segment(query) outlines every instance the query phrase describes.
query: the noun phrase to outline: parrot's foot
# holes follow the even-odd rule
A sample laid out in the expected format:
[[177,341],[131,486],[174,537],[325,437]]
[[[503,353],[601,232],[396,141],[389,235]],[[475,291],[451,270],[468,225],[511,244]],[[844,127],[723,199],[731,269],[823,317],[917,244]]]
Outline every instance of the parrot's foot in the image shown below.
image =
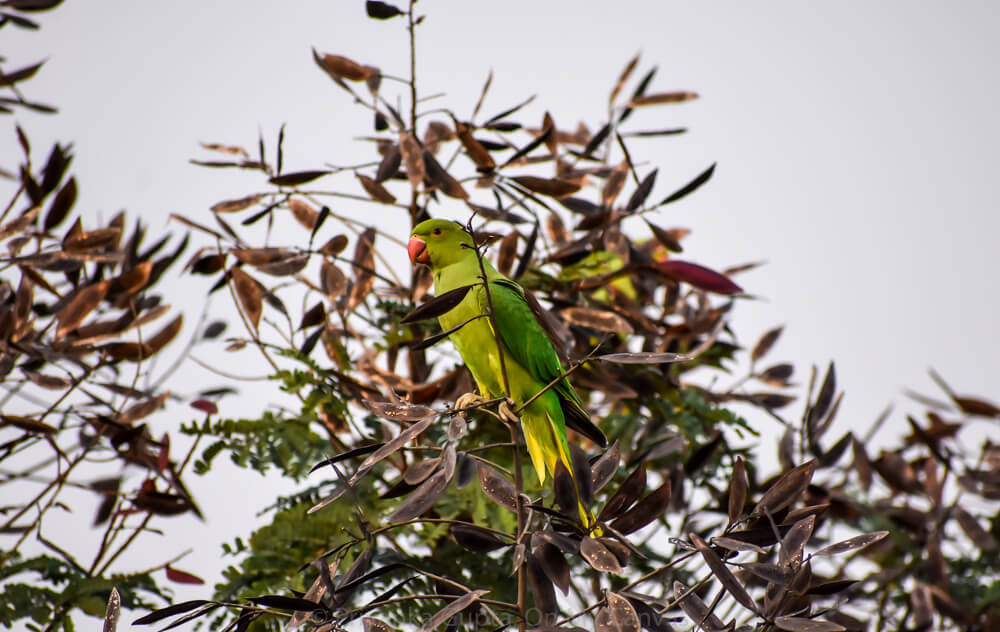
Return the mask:
[[489,400],[473,392],[465,393],[459,396],[455,403],[455,409],[463,409],[475,406],[480,406]]
[[516,424],[520,422],[519,416],[514,412],[513,407],[514,403],[508,399],[500,402],[498,410],[501,419],[509,423]]

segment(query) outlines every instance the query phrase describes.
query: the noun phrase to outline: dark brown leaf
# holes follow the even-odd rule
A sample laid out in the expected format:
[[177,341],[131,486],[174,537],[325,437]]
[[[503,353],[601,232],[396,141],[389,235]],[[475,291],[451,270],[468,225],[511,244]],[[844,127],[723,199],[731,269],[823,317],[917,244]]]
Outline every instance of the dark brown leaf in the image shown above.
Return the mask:
[[575,515],[577,506],[577,496],[575,483],[573,478],[560,459],[556,463],[553,473],[553,494],[556,504],[564,510],[569,515]]
[[849,432],[844,435],[829,449],[824,452],[820,458],[820,465],[823,467],[829,467],[836,463],[846,451],[847,447],[852,444],[853,434]]
[[802,562],[803,550],[811,535],[815,526],[816,515],[810,515],[797,521],[782,539],[779,554],[779,563],[786,566],[796,567]]
[[218,254],[214,255],[208,255],[197,259],[191,266],[191,272],[195,274],[210,275],[222,270],[226,262],[226,254]]
[[713,163],[710,167],[700,174],[690,182],[668,196],[658,204],[658,206],[672,203],[685,197],[699,188],[707,182],[713,175],[716,165]]
[[728,520],[730,525],[736,523],[742,514],[745,504],[748,486],[746,477],[745,466],[742,457],[738,457],[734,465],[729,489],[728,512]]
[[509,543],[500,539],[492,532],[477,526],[470,524],[453,524],[449,529],[450,534],[457,544],[470,551],[478,553],[485,553],[493,551],[508,545]]
[[678,581],[673,582],[674,596],[678,604],[692,622],[710,632],[718,632],[727,628],[718,617],[710,612],[709,608],[699,596],[693,592],[689,592],[687,586]]
[[684,91],[677,91],[673,92],[656,93],[634,97],[629,103],[629,107],[636,107],[661,104],[671,104],[687,102],[698,98],[697,93]]
[[769,367],[757,375],[757,379],[770,385],[778,387],[786,386],[794,371],[794,366],[789,363],[782,363]]
[[673,363],[693,360],[697,355],[687,353],[654,352],[620,352],[596,356],[595,359],[618,364],[654,364]]
[[269,183],[280,186],[296,186],[310,182],[331,172],[327,170],[308,170],[299,172],[287,173],[269,178]]
[[15,297],[13,314],[15,323],[14,329],[18,329],[27,322],[32,308],[34,293],[34,285],[32,272],[31,268],[21,268],[21,277]]
[[103,632],[117,632],[117,628],[120,616],[121,598],[117,588],[113,586],[107,602],[104,619]]
[[111,280],[104,280],[81,289],[57,314],[57,323],[56,336],[61,337],[78,326],[103,300],[111,285]]
[[806,593],[810,595],[830,595],[837,594],[857,584],[857,580],[845,579],[841,579],[817,583],[811,583]]
[[[555,133],[554,128],[548,128],[527,144],[515,152],[501,167],[502,168],[515,163],[544,143],[546,143],[550,135]],[[496,125],[488,124],[483,125],[489,129],[497,129]],[[520,128],[519,124],[514,129]]]
[[323,254],[327,256],[334,256],[338,255],[345,250],[348,243],[348,239],[346,235],[339,234],[329,239],[323,246],[320,251]]
[[31,433],[50,434],[56,432],[57,428],[49,425],[30,417],[10,415],[0,415],[0,427],[5,426],[12,426]]
[[556,248],[566,244],[569,240],[569,235],[564,224],[558,214],[550,212],[546,218],[546,230],[550,240]]
[[116,417],[115,421],[122,425],[130,425],[137,421],[146,417],[161,409],[165,404],[170,394],[168,391],[157,396],[141,401],[127,409]]
[[168,516],[180,515],[191,510],[192,506],[189,500],[182,496],[158,491],[144,486],[132,501],[136,507],[155,515]]
[[325,54],[320,57],[317,56],[317,60],[326,71],[333,77],[345,80],[354,81],[364,81],[369,78],[371,71],[364,66],[346,57],[332,54]]
[[118,226],[109,228],[99,229],[71,234],[63,241],[63,249],[68,253],[79,253],[113,247],[117,245],[121,234],[121,230]]
[[0,229],[0,239],[5,238],[16,233],[20,233],[26,228],[34,223],[37,218],[40,211],[40,206],[35,206],[25,212],[20,216],[4,224]]
[[322,289],[327,296],[328,300],[335,301],[346,290],[348,283],[346,276],[338,267],[331,263],[327,259],[323,259],[320,270],[320,280]]
[[560,314],[571,324],[591,328],[599,331],[613,333],[633,333],[633,329],[629,322],[617,314],[612,312],[580,307],[571,307],[561,311]]
[[212,603],[206,600],[189,600],[191,601],[180,602],[152,612],[133,621],[133,625],[145,625],[157,622],[169,617],[191,611],[204,605]]
[[352,311],[365,300],[374,284],[375,278],[374,240],[375,236],[375,228],[368,228],[358,237],[353,258],[353,267],[355,279],[347,304],[347,311]]
[[370,617],[363,617],[362,620],[364,632],[395,632],[396,628],[381,620]]
[[607,138],[610,133],[611,127],[611,122],[605,124],[589,139],[580,155],[585,158],[590,156]]
[[418,421],[426,419],[436,414],[436,411],[430,407],[402,402],[393,403],[389,402],[371,402],[367,404],[374,414],[387,420],[400,422],[411,421]]
[[811,460],[784,473],[780,477],[764,494],[753,510],[753,515],[761,515],[767,513],[773,514],[795,502],[802,494],[808,486],[816,467],[816,460]]
[[[444,469],[439,470],[432,475],[407,497],[388,517],[389,522],[402,522],[410,520],[422,515],[433,506],[446,490],[451,479],[451,473]],[[454,450],[452,450],[452,459],[454,459]]]
[[568,196],[580,190],[580,184],[566,180],[524,175],[526,176],[516,176],[511,179],[523,187],[533,192],[552,197],[560,198]]
[[751,362],[757,362],[771,350],[783,331],[783,325],[774,328],[768,331],[758,340],[751,353]]
[[559,199],[560,204],[572,212],[577,213],[589,218],[600,216],[605,211],[598,205],[584,199],[570,196]]
[[436,344],[475,320],[485,317],[485,315],[476,315],[444,331],[425,338],[418,342],[412,343],[409,347],[413,350],[419,350],[428,348]]
[[403,162],[405,164],[407,176],[414,191],[418,190],[427,174],[424,163],[422,150],[419,144],[411,134],[403,133],[400,137],[400,141],[399,146]]
[[651,192],[654,185],[658,170],[655,169],[645,177],[639,184],[636,189],[630,197],[628,202],[625,207],[625,213],[629,214],[640,208],[648,197]]
[[668,129],[645,130],[621,133],[623,137],[642,137],[644,138],[661,136],[676,135],[686,133],[688,128],[666,128]]
[[793,403],[797,398],[793,395],[780,393],[758,392],[746,396],[748,401],[769,410],[773,410],[781,408]]
[[469,196],[460,183],[445,170],[431,153],[425,149],[423,153],[423,161],[427,177],[439,190],[450,197],[463,200],[467,200]]
[[702,538],[695,533],[690,533],[689,538],[703,558],[720,584],[742,605],[753,612],[758,613],[757,605],[720,557]]
[[997,542],[991,533],[985,529],[973,515],[960,506],[954,507],[954,515],[963,531],[970,540],[982,551],[991,551],[997,548]]
[[395,6],[378,0],[366,0],[366,12],[368,16],[375,19],[386,20],[405,13]]
[[832,544],[822,548],[814,553],[813,556],[832,555],[836,555],[866,547],[890,535],[890,531],[876,531],[855,536],[846,540]]
[[262,314],[262,294],[260,286],[253,278],[237,266],[231,266],[230,272],[235,294],[239,300],[244,314],[256,330],[259,325]]
[[558,154],[558,141],[559,133],[550,112],[546,111],[543,117],[543,121],[541,131],[552,129],[552,133],[548,135],[545,144],[550,154],[554,156]]
[[771,563],[755,562],[741,564],[742,568],[762,579],[768,582],[784,586],[791,580],[796,571],[792,568]]
[[614,476],[617,472],[621,459],[621,450],[617,439],[612,446],[608,449],[595,461],[591,467],[591,484],[594,492],[600,491]]
[[646,484],[646,462],[641,462],[626,479],[611,498],[607,502],[598,517],[599,522],[617,518],[622,513],[628,510],[639,498],[645,490]]
[[395,203],[396,199],[381,183],[364,174],[356,173],[355,175],[367,193],[375,200],[384,204],[390,204]]
[[349,485],[354,485],[364,474],[383,459],[399,450],[403,446],[428,428],[434,420],[434,416],[429,416],[402,430],[400,434],[383,444],[363,461],[349,481]]
[[274,261],[262,264],[255,265],[256,269],[271,276],[287,276],[297,274],[308,264],[309,256],[305,254],[299,254],[289,253]]
[[842,632],[847,629],[838,624],[822,620],[791,616],[780,616],[775,618],[775,624],[780,629],[792,632]]
[[70,177],[53,199],[51,203],[43,224],[44,230],[48,231],[57,226],[65,219],[75,202],[77,197],[77,185],[74,177]]
[[326,318],[326,311],[323,302],[318,302],[303,314],[298,330],[302,330],[324,323]]
[[123,295],[131,295],[136,293],[145,287],[150,279],[154,265],[154,261],[144,261],[131,269],[114,278],[109,289],[109,294],[114,296]]
[[609,173],[602,191],[602,204],[604,208],[611,208],[623,188],[629,172],[629,164],[627,160],[623,160]]
[[655,238],[668,250],[675,252],[682,252],[683,248],[680,243],[676,235],[676,229],[666,230],[651,223],[646,221],[647,225],[653,233]]
[[[256,194],[237,199],[227,200],[215,204],[209,209],[215,213],[231,213],[240,211],[250,207],[259,202],[265,196],[262,194]],[[179,216],[174,215],[177,219],[184,219]],[[209,229],[205,229],[210,232],[214,232]]]
[[1000,407],[993,403],[980,398],[957,396],[952,399],[962,412],[971,415],[987,417],[1000,417]]
[[628,599],[612,591],[605,591],[606,606],[599,609],[595,618],[595,632],[640,632],[640,621],[635,609]]
[[44,62],[39,63],[6,73],[0,72],[0,87],[6,86],[10,86],[18,82],[32,77],[38,70]]
[[832,361],[828,366],[823,382],[814,404],[809,407],[806,421],[807,435],[810,441],[817,440],[816,430],[821,421],[828,411],[833,401],[836,389],[836,382],[835,367]]
[[862,488],[867,491],[870,487],[872,482],[872,467],[864,446],[855,436],[852,441],[852,446],[853,460],[852,467],[857,475]]
[[325,609],[322,605],[314,601],[280,595],[266,595],[250,598],[249,601],[256,605],[283,610],[311,612]]
[[183,323],[183,314],[179,314],[168,324],[153,336],[143,340],[144,347],[147,347],[149,354],[154,354],[158,352],[173,340],[180,331]]
[[310,470],[310,474],[318,470],[348,459],[369,454],[375,451],[384,445],[384,443],[374,443],[352,449],[320,462],[313,466]]
[[638,530],[664,515],[669,505],[671,493],[671,482],[667,479],[660,487],[646,496],[612,523],[611,527],[623,534],[628,534]]
[[620,74],[613,89],[610,94],[609,99],[609,105],[612,105],[626,82],[631,75],[638,63],[640,55],[636,54],[626,65]]
[[712,544],[733,551],[751,551],[762,555],[766,555],[767,551],[756,544],[748,540],[753,540],[762,543],[765,547],[776,542],[773,533],[764,533],[765,529],[755,529],[750,531],[734,532],[739,538],[746,538],[746,540],[735,537],[721,536],[712,538]]
[[520,234],[515,230],[514,229],[501,240],[498,250],[496,265],[497,270],[502,274],[506,276],[510,275],[514,263],[517,257],[517,242]]
[[288,200],[288,208],[297,222],[307,230],[311,231],[315,229],[318,222],[318,213],[312,206],[305,202],[296,198],[292,198]]
[[391,178],[398,172],[402,159],[402,155],[399,144],[392,144],[386,151],[376,171],[375,182],[381,183]]
[[455,127],[455,131],[467,154],[472,161],[480,168],[486,170],[493,170],[496,166],[495,162],[487,150],[472,134],[468,126],[463,123],[456,122]]
[[98,349],[114,362],[128,361],[133,362],[138,362],[152,355],[152,352],[147,344],[132,342],[114,342],[100,346]]
[[471,284],[447,292],[424,303],[407,314],[400,322],[405,324],[437,317],[447,313],[456,307],[465,297],[468,292],[475,284]]
[[531,618],[538,619],[540,624],[545,625],[555,623],[559,612],[553,584],[545,573],[540,564],[531,553],[525,555],[528,588],[533,598],[535,615]]
[[517,493],[513,484],[497,470],[480,462],[478,468],[480,485],[484,493],[492,500],[501,506],[513,512],[517,512]]
[[419,630],[419,632],[431,632],[446,621],[479,600],[481,596],[488,593],[490,591],[481,589],[479,590],[471,591],[452,601],[446,606],[431,617]]
[[538,564],[549,579],[564,595],[568,595],[571,579],[570,568],[564,556],[556,546],[548,542],[543,542],[534,548],[533,554]]

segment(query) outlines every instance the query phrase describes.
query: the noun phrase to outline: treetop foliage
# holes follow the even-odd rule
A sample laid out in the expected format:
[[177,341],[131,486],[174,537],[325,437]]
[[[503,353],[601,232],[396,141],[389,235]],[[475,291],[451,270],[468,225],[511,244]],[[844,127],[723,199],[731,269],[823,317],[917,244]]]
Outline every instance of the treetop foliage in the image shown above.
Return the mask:
[[[24,153],[0,227],[6,249],[0,286],[0,372],[5,390],[0,437],[5,493],[0,596],[0,623],[71,630],[75,610],[101,617],[114,631],[121,608],[151,610],[133,624],[209,626],[213,629],[517,630],[772,630],[993,629],[1000,620],[1000,448],[989,441],[969,449],[959,435],[974,420],[1000,418],[1000,408],[984,399],[960,395],[935,373],[945,398],[913,397],[923,414],[906,417],[911,433],[875,454],[870,437],[885,419],[844,429],[834,364],[799,379],[791,363],[770,360],[783,328],[773,328],[746,350],[729,328],[741,302],[753,298],[739,276],[757,264],[703,262],[683,248],[688,229],[667,226],[659,212],[710,183],[716,165],[698,165],[685,174],[662,173],[641,159],[651,142],[667,142],[683,128],[647,126],[663,109],[698,98],[691,91],[657,91],[655,70],[632,58],[612,85],[605,119],[572,127],[551,112],[532,122],[521,114],[528,103],[494,96],[491,75],[468,116],[442,99],[425,100],[406,63],[384,71],[342,55],[313,50],[313,61],[373,122],[357,135],[373,149],[370,162],[285,171],[284,129],[250,149],[222,142],[203,143],[205,168],[258,171],[262,186],[216,203],[204,215],[172,217],[189,235],[146,242],[145,227],[119,213],[103,226],[87,228],[75,214],[71,148],[56,144],[39,163],[25,133],[16,129]],[[591,417],[610,439],[606,449],[573,434],[572,468],[540,486],[525,461],[520,428],[499,413],[499,400],[455,408],[474,383],[437,322],[470,288],[434,297],[426,267],[400,268],[400,228],[459,209],[479,255],[526,289]],[[170,516],[200,513],[190,475],[211,476],[220,457],[259,473],[276,470],[299,486],[266,508],[269,523],[222,546],[234,562],[203,599],[170,604],[169,584],[203,581],[168,552],[153,569],[124,569],[119,557]],[[156,289],[174,271],[232,299],[242,328],[225,339],[230,354],[258,354],[271,369],[271,386],[295,403],[242,419],[226,418],[218,404],[238,389],[226,381],[184,400],[195,410],[176,430],[155,438],[145,420],[176,400],[168,384],[194,347],[232,331],[203,314],[176,362],[162,370],[153,360],[181,333],[183,321]],[[70,537],[48,535],[42,521],[71,489],[92,493],[102,544],[91,560],[81,558]],[[404,7],[369,0],[366,13],[412,41],[424,18],[412,1]],[[759,427],[782,426],[775,464],[762,462]],[[24,12],[49,5],[8,1],[4,20],[31,29]],[[582,523],[577,499],[596,515],[596,526]],[[101,478],[80,480],[83,468]]]

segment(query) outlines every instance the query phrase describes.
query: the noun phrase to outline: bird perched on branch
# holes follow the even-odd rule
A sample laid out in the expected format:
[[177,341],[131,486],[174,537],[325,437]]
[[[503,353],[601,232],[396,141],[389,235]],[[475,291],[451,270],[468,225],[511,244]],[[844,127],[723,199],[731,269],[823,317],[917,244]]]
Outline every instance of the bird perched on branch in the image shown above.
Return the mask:
[[[510,398],[510,404],[501,406],[501,414],[511,418],[510,405],[520,408],[520,422],[530,457],[540,483],[544,483],[547,471],[554,476],[558,461],[575,477],[566,432],[567,426],[602,446],[606,446],[606,437],[593,422],[570,382],[564,377],[562,365],[551,341],[546,335],[522,288],[501,274],[484,258],[479,258],[471,235],[457,222],[430,218],[415,227],[407,247],[411,262],[427,264],[432,271],[437,296],[467,286],[472,286],[458,305],[438,318],[443,330],[460,327],[449,336],[476,380],[481,397],[470,394],[461,397],[456,404],[459,408],[487,399]],[[580,504],[581,518],[588,527],[593,524],[593,516]],[[489,298],[482,282],[483,275],[488,282]]]

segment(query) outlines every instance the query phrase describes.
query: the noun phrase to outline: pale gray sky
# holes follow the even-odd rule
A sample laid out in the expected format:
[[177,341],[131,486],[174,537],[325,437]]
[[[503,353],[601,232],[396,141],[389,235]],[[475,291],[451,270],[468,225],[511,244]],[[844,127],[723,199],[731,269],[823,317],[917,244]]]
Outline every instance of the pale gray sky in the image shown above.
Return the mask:
[[[540,96],[523,117],[538,122],[547,107],[562,127],[603,124],[607,94],[626,60],[641,50],[643,67],[659,66],[654,88],[696,90],[700,101],[636,113],[636,128],[689,127],[687,136],[636,142],[632,153],[661,167],[655,195],[665,195],[717,160],[716,178],[694,196],[657,214],[660,225],[690,227],[685,257],[716,268],[762,259],[770,264],[738,279],[748,291],[766,300],[738,305],[736,331],[748,346],[766,329],[784,322],[786,331],[770,359],[795,361],[804,381],[809,363],[837,362],[839,383],[847,392],[839,417],[840,428],[866,428],[888,402],[898,402],[896,422],[908,407],[900,389],[932,390],[926,369],[933,365],[960,391],[998,399],[1000,339],[995,335],[1000,197],[995,179],[1000,170],[1000,84],[995,77],[1000,54],[1000,10],[994,2],[638,2],[522,1],[486,2],[423,0],[417,6],[429,16],[419,35],[418,77],[425,94],[442,91],[460,114],[470,112],[489,69],[496,75],[485,112],[497,112],[534,93]],[[198,140],[254,145],[260,128],[272,147],[280,124],[286,123],[286,170],[369,160],[370,147],[350,140],[369,118],[313,65],[309,49],[342,54],[398,75],[407,74],[403,21],[375,22],[365,18],[362,0],[275,2],[72,2],[41,18],[42,32],[25,34],[4,28],[5,54],[13,65],[48,56],[48,64],[27,86],[28,97],[60,106],[58,116],[17,115],[38,148],[55,139],[76,144],[74,168],[81,190],[77,208],[93,219],[124,208],[160,231],[172,211],[207,220],[211,203],[267,187],[255,174],[210,172],[187,164],[190,157],[203,157]],[[248,517],[271,499],[267,488],[256,498],[222,497],[209,511],[208,527],[222,539],[247,532],[225,516]],[[181,565],[197,570],[220,565],[217,541],[196,534],[198,525],[177,523],[197,538],[197,558]],[[0,164],[15,165],[18,148],[11,131],[0,147]],[[388,209],[382,218],[365,206],[366,220],[402,224]],[[174,417],[157,421],[164,430],[179,421]],[[207,591],[185,591],[185,598],[205,596]],[[998,430],[981,423],[981,436]]]

